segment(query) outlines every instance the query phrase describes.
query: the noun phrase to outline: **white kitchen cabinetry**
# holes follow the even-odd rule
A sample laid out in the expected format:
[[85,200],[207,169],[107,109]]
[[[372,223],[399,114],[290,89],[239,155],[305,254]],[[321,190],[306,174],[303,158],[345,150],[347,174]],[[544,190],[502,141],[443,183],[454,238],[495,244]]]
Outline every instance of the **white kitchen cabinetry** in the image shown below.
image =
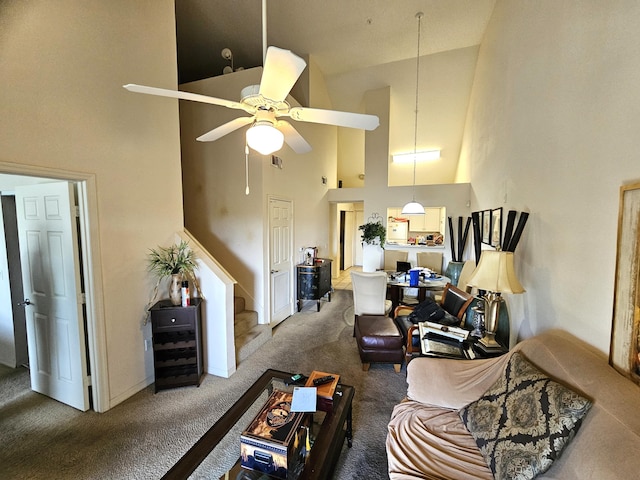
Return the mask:
[[424,215],[413,215],[410,219],[410,231],[415,232],[438,232],[443,233],[442,231],[443,227],[442,208],[426,207]]
[[443,214],[444,210],[443,208],[426,208],[425,210],[424,223],[425,231],[433,232],[437,232],[444,233],[444,218]]
[[444,235],[445,223],[445,217],[444,217],[446,209],[443,207],[425,207],[425,215],[401,215],[402,207],[391,207],[387,209],[387,217],[392,217],[409,218],[409,232],[438,232]]
[[398,207],[394,207],[392,208],[387,208],[387,217],[394,217],[394,218],[398,217],[402,217],[401,210],[402,212],[402,208]]

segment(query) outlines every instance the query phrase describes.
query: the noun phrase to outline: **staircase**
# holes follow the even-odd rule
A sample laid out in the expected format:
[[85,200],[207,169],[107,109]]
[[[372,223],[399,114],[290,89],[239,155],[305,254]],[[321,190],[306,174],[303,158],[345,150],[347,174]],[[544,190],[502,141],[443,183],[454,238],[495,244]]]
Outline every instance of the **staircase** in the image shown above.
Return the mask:
[[236,362],[239,364],[253,354],[257,349],[271,338],[271,329],[269,325],[257,324],[258,316],[257,312],[245,309],[245,301],[243,297],[235,297],[234,298],[234,324],[235,340]]

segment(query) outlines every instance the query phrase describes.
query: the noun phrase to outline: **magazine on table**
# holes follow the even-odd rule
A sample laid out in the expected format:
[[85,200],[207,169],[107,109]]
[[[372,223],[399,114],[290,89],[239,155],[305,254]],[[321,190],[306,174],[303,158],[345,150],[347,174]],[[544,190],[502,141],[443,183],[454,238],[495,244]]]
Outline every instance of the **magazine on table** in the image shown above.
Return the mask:
[[423,337],[427,333],[432,335],[442,337],[459,342],[462,342],[468,338],[469,331],[458,327],[451,326],[447,326],[437,323],[425,321],[421,323],[420,333]]
[[419,326],[421,349],[423,355],[449,358],[468,359],[476,358],[473,350],[469,347],[468,343],[463,341],[467,339],[469,332],[465,330],[454,327],[447,327],[443,330],[442,325],[429,322],[421,322]]
[[466,343],[448,340],[441,337],[439,338],[427,333],[421,340],[422,355],[450,358],[465,359],[470,359],[475,357],[472,350],[469,349]]

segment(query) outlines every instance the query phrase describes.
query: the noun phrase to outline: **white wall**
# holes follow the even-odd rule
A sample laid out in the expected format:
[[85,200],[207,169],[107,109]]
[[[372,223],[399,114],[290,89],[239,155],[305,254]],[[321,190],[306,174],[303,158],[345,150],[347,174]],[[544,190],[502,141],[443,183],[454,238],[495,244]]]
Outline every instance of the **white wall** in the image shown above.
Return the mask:
[[[454,182],[468,105],[478,53],[478,45],[431,55],[425,55],[420,57],[420,85],[418,108],[417,150],[441,149],[441,158],[437,161],[419,164],[416,173],[416,184],[441,184]],[[376,66],[329,77],[326,83],[340,108],[359,111],[363,108],[363,92],[389,87],[389,147],[386,158],[388,162],[388,186],[411,185],[413,180],[413,164],[400,165],[391,163],[390,155],[413,151],[414,145],[416,98],[416,62],[415,58]],[[362,187],[366,184],[357,175],[364,172],[363,152],[364,132],[340,128],[339,145],[339,179],[343,180],[343,187]]]
[[530,2],[498,1],[480,50],[465,134],[459,179],[473,184],[472,210],[501,207],[531,213],[521,242],[516,251],[517,272],[527,293],[509,297],[512,327],[520,338],[527,337],[553,327],[562,327],[607,353],[609,346],[612,318],[619,188],[640,178],[638,155],[640,140],[637,134],[637,120],[640,109],[640,29],[640,3],[632,0],[587,2],[577,0]]
[[[378,115],[380,120],[380,127],[365,134],[366,156],[366,176],[363,188],[346,188],[330,190],[327,199],[333,203],[364,202],[363,222],[366,222],[374,214],[378,214],[386,225],[387,208],[405,204],[412,199],[414,190],[411,186],[397,187],[387,187],[390,116],[390,87],[365,92],[366,113]],[[466,183],[440,185],[418,185],[415,189],[415,199],[426,207],[446,207],[447,215],[456,219],[461,215],[464,219],[470,215],[470,185]],[[445,235],[444,269],[451,259],[449,234]],[[472,250],[471,235],[463,258],[468,259]],[[336,236],[334,244],[337,245],[337,231],[333,234]]]
[[[217,106],[193,102],[183,102],[180,106],[185,217],[185,225],[207,250],[217,258],[238,282],[239,294],[245,298],[248,308],[261,312],[264,305],[262,275],[264,254],[263,221],[263,209],[265,192],[263,186],[263,164],[266,158],[251,150],[249,157],[249,180],[250,194],[245,196],[245,178],[244,127],[213,142],[197,142],[195,138],[233,119],[242,116],[244,112]],[[262,69],[256,68],[181,85],[180,89],[236,101],[240,101],[240,91],[246,86],[259,83]]]
[[[184,178],[185,216],[186,226],[203,245],[218,259],[237,281],[236,294],[244,297],[248,308],[258,311],[261,323],[268,323],[268,272],[266,242],[267,195],[273,195],[292,200],[294,207],[294,262],[299,248],[305,246],[318,246],[320,256],[331,258],[329,246],[329,208],[325,200],[328,189],[336,184],[337,127],[292,121],[293,125],[312,146],[312,151],[303,155],[296,154],[286,145],[276,154],[284,160],[282,170],[271,166],[270,156],[263,156],[251,150],[249,157],[250,195],[245,195],[245,128],[240,129],[214,142],[195,142],[196,137],[234,118],[241,116],[242,112],[214,106],[184,102],[180,108]],[[184,90],[239,101],[241,88],[259,83],[263,68],[255,68],[181,85]],[[327,108],[328,100],[321,75],[315,71],[312,59],[300,82],[307,78],[310,86],[298,85],[299,96],[310,99],[313,107]],[[322,176],[327,177],[327,185],[322,183]]]
[[151,352],[144,352],[144,338],[150,337],[150,326],[143,326],[144,310],[154,283],[145,270],[147,249],[171,242],[175,231],[183,229],[182,214],[178,111],[177,101],[130,93],[121,87],[128,82],[171,88],[177,87],[174,5],[172,0],[114,0],[88,3],[82,0],[32,1],[7,0],[0,3],[0,74],[3,84],[0,95],[0,172],[34,168],[52,172],[63,171],[70,178],[76,172],[95,177],[97,215],[92,224],[98,234],[96,255],[100,264],[95,266],[103,283],[97,305],[103,322],[108,366],[108,407],[117,404],[153,381]]

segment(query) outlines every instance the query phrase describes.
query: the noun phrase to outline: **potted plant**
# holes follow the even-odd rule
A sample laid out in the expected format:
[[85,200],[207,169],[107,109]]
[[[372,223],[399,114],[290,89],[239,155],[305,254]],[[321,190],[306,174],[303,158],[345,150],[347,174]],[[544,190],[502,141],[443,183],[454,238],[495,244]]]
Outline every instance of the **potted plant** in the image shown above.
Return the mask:
[[386,229],[380,221],[374,218],[370,218],[366,224],[359,226],[359,230],[362,230],[363,252],[363,272],[372,272],[381,268],[384,256],[383,251],[386,235]]
[[379,245],[384,249],[384,245],[386,236],[386,228],[379,222],[369,222],[365,224],[358,227],[363,231],[362,237],[362,241],[366,244],[373,245]]
[[189,247],[187,242],[183,240],[178,245],[174,244],[168,247],[159,247],[156,249],[150,249],[148,256],[148,270],[158,278],[154,291],[154,296],[150,303],[154,302],[157,296],[158,287],[162,279],[166,277],[171,277],[169,292],[169,297],[173,305],[181,305],[181,284],[184,279],[191,280],[197,289],[197,285],[194,272],[197,268],[195,253]]

